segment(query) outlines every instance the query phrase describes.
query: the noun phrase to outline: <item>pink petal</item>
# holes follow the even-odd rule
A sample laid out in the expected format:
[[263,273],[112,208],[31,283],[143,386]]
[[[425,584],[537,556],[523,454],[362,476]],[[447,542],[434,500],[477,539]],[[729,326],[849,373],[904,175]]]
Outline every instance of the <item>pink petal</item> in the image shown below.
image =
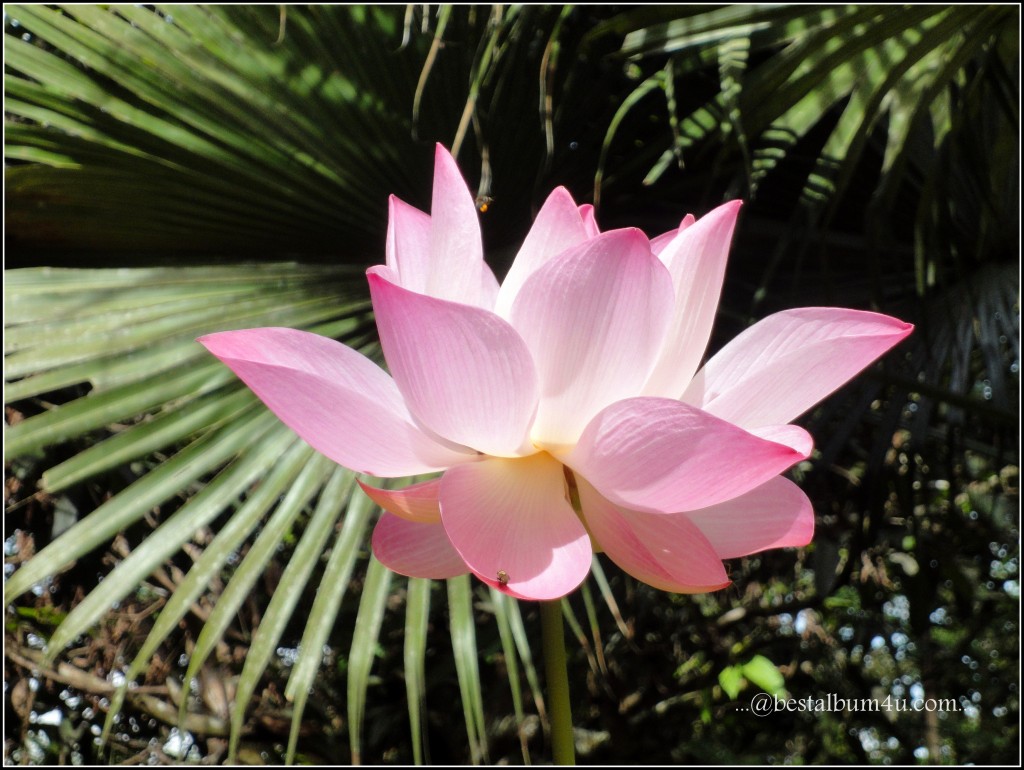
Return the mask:
[[629,229],[606,232],[567,250],[533,273],[523,286],[510,312],[512,323],[522,335],[536,362],[542,398],[531,435],[536,444],[550,448],[574,443],[589,420],[605,406],[639,392],[659,351],[672,308],[672,295],[668,271],[651,253],[646,238],[639,230]]
[[570,247],[587,239],[588,235],[580,212],[568,191],[563,187],[558,187],[549,196],[540,210],[510,269],[501,286],[494,312],[506,318],[513,302],[525,280],[550,259]]
[[357,479],[359,485],[371,500],[384,510],[409,521],[424,523],[440,523],[440,509],[438,498],[440,479],[434,479],[418,483],[399,489],[384,489],[370,486]]
[[494,310],[500,290],[499,282],[488,265],[484,264],[480,273],[480,284],[478,306],[486,310]]
[[813,449],[814,439],[805,429],[795,425],[771,425],[747,430],[748,432],[760,438],[790,447],[805,457],[810,456]]
[[[473,572],[482,580],[519,598],[542,600],[559,598],[574,590],[588,574],[592,557],[590,539],[567,499],[563,466],[546,454],[541,453],[517,460],[490,459],[457,468],[442,477],[440,498],[442,522],[453,544]],[[504,586],[499,573],[507,579]]]
[[576,447],[566,459],[566,464],[584,476],[609,500],[627,508],[654,513],[671,513],[702,508],[734,498],[767,481],[806,456],[788,446],[764,440],[691,406],[671,399],[641,397],[621,401],[605,409],[588,425]]
[[423,293],[427,292],[431,270],[430,253],[431,231],[432,227],[430,216],[392,195],[389,200],[389,217],[386,248],[386,265],[397,273],[401,285],[408,290]]
[[688,511],[684,514],[704,533],[722,559],[739,557],[773,548],[804,546],[811,541],[814,531],[814,512],[810,501],[797,485],[782,477],[776,477],[738,497],[723,503],[695,511]]
[[577,475],[576,480],[586,524],[592,536],[612,561],[630,575],[659,589],[679,593],[697,593],[718,590],[730,584],[720,557],[702,532],[683,514],[650,514],[627,510],[615,505],[600,495],[585,479]]
[[689,226],[681,226],[676,237],[658,254],[671,273],[675,295],[674,312],[662,352],[643,390],[643,394],[678,398],[690,382],[702,359],[709,340],[719,301],[731,239],[741,202],[732,201],[717,208]]
[[490,269],[484,262],[478,215],[474,199],[450,153],[442,145],[436,144],[432,205],[431,209],[430,272],[426,294],[438,298],[483,307],[492,307],[493,296],[485,298],[486,294],[497,291],[497,283]]
[[407,291],[393,283],[393,272],[380,265],[367,271],[381,343],[389,368],[411,411],[427,428],[448,440],[490,455],[508,456],[535,451],[526,440],[538,399],[535,369],[525,343],[507,322],[486,310]]
[[693,214],[688,213],[681,222],[678,228],[669,231],[651,239],[651,244],[652,252],[656,255],[660,255],[671,242],[685,229],[695,223],[696,219]]
[[600,234],[600,230],[596,221],[594,206],[591,204],[583,204],[578,207],[579,212],[583,222],[587,238],[595,237]]
[[686,390],[683,399],[717,416],[748,428],[788,423],[845,383],[909,334],[914,326],[891,317],[871,312],[834,308],[801,308],[784,311],[765,318],[736,337],[709,361]]
[[378,521],[372,536],[372,547],[374,554],[379,561],[394,572],[412,577],[436,579],[443,579],[465,574],[470,571],[449,540],[444,528],[440,523],[429,523],[413,522],[385,512]]
[[335,462],[356,471],[384,477],[401,476],[431,472],[473,459],[473,455],[447,449],[424,434],[415,424],[393,380],[373,362],[337,341],[316,334],[285,328],[262,328],[218,333],[202,337],[197,340],[235,372],[276,415],[311,446]]

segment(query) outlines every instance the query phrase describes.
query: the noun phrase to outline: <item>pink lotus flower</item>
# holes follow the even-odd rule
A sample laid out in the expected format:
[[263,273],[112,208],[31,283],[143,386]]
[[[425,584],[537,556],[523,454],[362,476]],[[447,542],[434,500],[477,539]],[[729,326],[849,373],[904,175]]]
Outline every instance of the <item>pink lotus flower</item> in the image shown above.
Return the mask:
[[396,491],[361,486],[384,510],[373,535],[374,554],[390,569],[412,577],[445,578],[468,572],[518,598],[548,600],[572,592],[589,572],[593,552],[602,550],[627,573],[662,590],[687,593],[715,590],[730,584],[721,561],[770,548],[808,544],[815,519],[807,496],[780,473],[810,454],[812,437],[789,423],[909,334],[912,326],[885,315],[844,309],[806,308],[778,312],[747,329],[698,370],[712,328],[739,202],[730,202],[651,241],[637,228],[599,232],[590,206],[577,206],[563,187],[550,194],[501,286],[484,261],[475,203],[450,154],[437,146],[431,216],[391,197],[385,264],[367,271],[383,351],[392,376],[364,356],[332,339],[280,327],[216,333],[199,340],[235,372],[288,426],[329,459],[359,472],[387,478],[439,472],[443,475]]

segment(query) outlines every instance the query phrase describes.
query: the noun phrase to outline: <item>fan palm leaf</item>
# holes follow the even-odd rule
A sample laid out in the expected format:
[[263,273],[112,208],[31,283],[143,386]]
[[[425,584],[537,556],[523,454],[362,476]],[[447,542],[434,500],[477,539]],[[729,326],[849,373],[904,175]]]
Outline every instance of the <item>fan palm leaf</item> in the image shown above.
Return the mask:
[[[355,247],[377,245],[384,220],[380,202],[391,192],[413,197],[415,173],[404,160],[413,148],[407,113],[415,85],[418,58],[416,50],[394,51],[402,20],[396,9],[348,8],[291,9],[283,29],[276,9],[211,6],[132,7],[70,6],[60,8],[20,6],[8,9],[8,32],[13,24],[22,36],[8,35],[5,48],[9,159],[32,161],[8,171],[8,231],[14,241],[38,248],[66,247],[157,252],[251,255],[309,252],[366,260]],[[130,210],[136,226],[127,231],[119,213]],[[346,243],[345,255],[338,255],[338,243]]]
[[[828,225],[868,150],[874,150],[881,160],[869,229],[877,233],[894,227],[886,218],[902,186],[926,180],[917,208],[918,281],[920,291],[941,261],[923,245],[937,245],[926,235],[943,198],[937,188],[944,155],[952,145],[959,114],[984,112],[991,131],[1015,137],[1019,118],[1012,99],[979,99],[976,91],[1005,88],[1016,52],[1018,11],[1008,6],[728,6],[715,9],[629,9],[589,31],[584,43],[592,46],[609,34],[625,35],[619,53],[624,60],[640,62],[667,60],[664,69],[649,77],[621,106],[606,135],[603,151],[606,157],[622,121],[652,90],[665,93],[672,130],[651,144],[663,147],[650,165],[645,182],[652,185],[696,151],[709,148],[740,157],[742,173],[733,177],[733,195],[745,188],[753,196],[798,144],[804,148],[813,131],[821,135],[801,196],[808,222]],[[707,100],[680,104],[672,86],[676,78],[718,65],[719,86]],[[1007,167],[989,154],[974,167],[984,189],[1001,184]],[[595,185],[598,198],[608,160],[602,159]],[[638,165],[653,152],[645,150],[628,161]],[[987,215],[1007,220],[1006,210],[989,211]]]
[[[398,51],[402,20],[399,9],[348,8],[272,9],[213,7],[10,7],[6,40],[8,236],[23,261],[80,262],[82,252],[119,252],[114,261],[149,264],[173,256],[177,266],[102,270],[33,268],[6,274],[6,392],[22,418],[7,432],[6,460],[29,479],[41,462],[41,494],[58,496],[131,467],[132,481],[23,564],[5,586],[11,602],[159,509],[161,522],[54,631],[46,651],[51,660],[215,521],[217,531],[178,585],[125,674],[107,717],[106,735],[151,658],[228,564],[238,561],[195,643],[186,677],[195,677],[286,537],[302,532],[251,645],[231,716],[233,757],[253,694],[294,615],[298,597],[318,578],[331,588],[318,592],[287,687],[295,715],[288,753],[293,757],[304,707],[349,581],[364,552],[371,507],[352,495],[352,474],[331,467],[258,406],[254,397],[205,354],[193,338],[214,330],[274,325],[302,328],[338,338],[380,359],[360,270],[269,262],[216,268],[181,266],[182,256],[269,258],[287,254],[361,264],[377,261],[389,192],[416,199],[418,173],[405,159],[417,155],[409,116],[424,46]],[[349,733],[354,757],[359,757],[362,716],[383,611],[396,594],[385,572],[371,561],[370,578],[378,590],[364,591],[349,657]],[[451,628],[475,759],[487,756],[470,587],[453,589]],[[421,136],[446,125],[429,100],[417,115]],[[422,676],[408,679],[410,717],[416,724],[426,685]],[[421,628],[429,602],[419,586],[410,607]],[[425,637],[408,649],[409,664],[422,671]],[[427,735],[418,731],[415,751],[422,757]],[[77,444],[83,448],[70,456],[54,450]]]

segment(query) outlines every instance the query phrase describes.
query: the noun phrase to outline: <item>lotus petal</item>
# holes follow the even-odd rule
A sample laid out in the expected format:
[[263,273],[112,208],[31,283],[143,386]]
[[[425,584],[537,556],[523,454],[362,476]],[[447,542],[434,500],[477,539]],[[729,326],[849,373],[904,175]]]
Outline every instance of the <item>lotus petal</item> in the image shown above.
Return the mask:
[[424,523],[440,523],[440,508],[438,498],[440,479],[434,479],[418,483],[399,489],[384,489],[371,486],[357,479],[358,484],[371,500],[384,510],[409,521]]
[[607,405],[638,393],[658,354],[673,307],[669,273],[651,252],[646,237],[636,229],[606,232],[564,252],[535,271],[522,286],[509,316],[528,346],[538,369],[541,399],[531,436],[536,445],[551,448],[573,444],[591,418]]
[[703,357],[709,340],[719,301],[730,245],[741,201],[732,201],[717,208],[688,226],[685,219],[676,236],[658,255],[668,268],[672,277],[675,296],[674,312],[661,354],[643,390],[643,394],[678,398],[689,384]]
[[372,536],[372,546],[374,554],[379,561],[393,571],[411,577],[437,579],[443,579],[465,574],[470,571],[450,542],[443,526],[439,523],[412,522],[398,516],[385,512],[378,521]]
[[566,464],[589,480],[606,498],[626,508],[655,513],[671,513],[702,508],[737,497],[782,472],[806,455],[787,445],[765,440],[689,405],[671,399],[640,397],[618,402],[605,409],[587,426],[578,444],[565,459]]
[[346,468],[377,476],[390,477],[427,473],[474,459],[474,454],[449,449],[429,437],[415,424],[393,379],[363,355],[334,340],[316,334],[285,328],[259,328],[217,333],[201,337],[198,341],[229,367],[287,425],[315,449]]
[[575,589],[589,573],[592,555],[589,536],[567,499],[563,466],[544,452],[522,459],[492,459],[453,468],[442,477],[440,496],[442,522],[453,544],[463,559],[480,579],[519,598],[545,600],[561,597]]
[[509,456],[536,451],[526,440],[538,399],[537,380],[531,356],[523,340],[507,322],[487,310],[411,292],[395,284],[393,272],[380,265],[367,271],[381,342],[389,368],[411,411],[427,428],[447,440],[490,455]]
[[801,546],[807,545],[813,537],[815,517],[811,502],[795,483],[782,477],[776,477],[742,495],[727,502],[679,515],[687,516],[706,536],[721,559],[740,557],[773,548]]
[[740,334],[709,360],[684,393],[683,400],[748,429],[790,422],[838,388],[912,332],[912,325],[878,313],[837,308],[797,308],[776,313],[755,324]]
[[659,589],[679,593],[696,593],[717,590],[728,585],[729,581],[720,558],[712,544],[699,529],[683,514],[662,515],[631,511],[616,505],[604,498],[582,476],[575,476],[581,504],[587,526],[593,538],[611,560],[626,572],[641,581]]

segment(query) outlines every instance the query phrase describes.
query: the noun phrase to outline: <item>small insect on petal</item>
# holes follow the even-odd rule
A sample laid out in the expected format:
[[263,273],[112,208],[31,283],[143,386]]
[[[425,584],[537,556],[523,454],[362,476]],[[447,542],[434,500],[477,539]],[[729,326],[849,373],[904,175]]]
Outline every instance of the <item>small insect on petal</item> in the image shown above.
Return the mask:
[[508,573],[504,570],[499,570],[497,573],[497,578],[499,585],[503,587],[507,586],[509,578]]

